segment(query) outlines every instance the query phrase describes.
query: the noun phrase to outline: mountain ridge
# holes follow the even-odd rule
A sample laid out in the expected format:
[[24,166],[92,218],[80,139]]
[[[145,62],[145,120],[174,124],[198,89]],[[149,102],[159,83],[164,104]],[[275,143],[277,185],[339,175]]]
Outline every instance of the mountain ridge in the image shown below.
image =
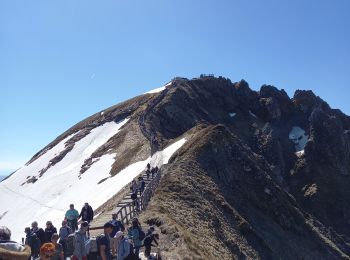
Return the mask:
[[[141,217],[144,222],[159,225],[164,232],[162,237],[163,249],[167,256],[177,255],[181,258],[186,256],[196,259],[240,258],[255,259],[292,259],[299,258],[314,259],[331,258],[348,259],[350,250],[349,218],[350,214],[350,179],[350,118],[339,110],[331,108],[326,102],[309,90],[297,90],[291,99],[285,91],[270,85],[263,85],[258,92],[250,89],[245,80],[232,83],[229,79],[207,75],[192,79],[175,78],[162,88],[136,97],[101,111],[81,121],[66,131],[32,157],[25,167],[29,167],[46,156],[45,166],[25,177],[27,182],[21,183],[25,190],[49,179],[52,174],[59,175],[70,169],[70,176],[78,189],[80,180],[91,178],[99,183],[90,183],[92,191],[113,182],[126,169],[132,165],[138,165],[183,137],[187,140],[166,163],[160,158],[152,159],[152,165],[162,166],[165,174],[148,209]],[[78,165],[66,161],[80,146],[82,150]],[[15,173],[5,181],[16,186],[15,179],[27,173],[22,169],[20,173]],[[96,145],[92,147],[83,143],[90,139],[96,141]],[[95,133],[105,130],[110,134],[104,138]],[[196,221],[202,228],[198,231],[191,221]],[[95,173],[99,169],[103,169],[101,173]],[[67,168],[59,168],[66,164]]]

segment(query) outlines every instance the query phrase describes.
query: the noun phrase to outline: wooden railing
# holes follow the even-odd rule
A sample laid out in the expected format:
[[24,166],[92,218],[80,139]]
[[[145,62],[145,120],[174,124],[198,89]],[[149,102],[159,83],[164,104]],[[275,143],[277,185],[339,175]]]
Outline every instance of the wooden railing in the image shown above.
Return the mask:
[[[125,225],[129,224],[130,221],[140,213],[140,211],[145,210],[147,207],[150,200],[154,193],[154,192],[158,185],[160,180],[161,174],[161,170],[159,169],[157,173],[156,172],[152,180],[146,185],[145,189],[141,195],[141,196],[136,199],[135,202],[133,201],[130,202],[121,207],[117,212],[117,219],[118,219]],[[99,226],[95,227],[90,227],[90,230],[94,230],[103,229],[103,226]]]

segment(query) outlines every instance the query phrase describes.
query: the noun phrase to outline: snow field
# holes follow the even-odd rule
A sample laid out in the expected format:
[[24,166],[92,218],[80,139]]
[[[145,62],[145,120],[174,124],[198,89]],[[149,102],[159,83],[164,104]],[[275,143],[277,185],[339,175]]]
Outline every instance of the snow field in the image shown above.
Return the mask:
[[154,167],[166,164],[174,152],[182,146],[187,140],[183,139],[178,141],[144,161],[140,161],[130,165],[112,177],[109,173],[115,160],[116,154],[105,154],[79,177],[80,169],[86,159],[99,147],[105,143],[118,132],[121,127],[128,121],[126,119],[118,123],[110,122],[95,128],[86,136],[75,144],[72,150],[59,162],[47,170],[45,174],[34,183],[21,186],[28,176],[36,176],[40,170],[46,166],[52,158],[64,149],[64,143],[71,138],[74,134],[66,138],[27,166],[23,167],[9,178],[0,184],[0,221],[0,225],[8,226],[12,232],[12,239],[18,241],[24,236],[24,228],[30,225],[32,221],[37,220],[40,226],[44,227],[47,220],[51,220],[58,228],[70,203],[74,204],[78,212],[86,201],[96,209],[130,182],[145,169],[148,162]]

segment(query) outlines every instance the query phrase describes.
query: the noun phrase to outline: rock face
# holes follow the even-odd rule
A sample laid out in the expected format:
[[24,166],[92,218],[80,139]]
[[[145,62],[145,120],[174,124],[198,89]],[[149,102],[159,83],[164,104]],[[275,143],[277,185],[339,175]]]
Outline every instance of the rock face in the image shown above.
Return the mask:
[[166,145],[168,141],[190,131],[195,133],[170,164],[154,201],[143,219],[152,223],[152,216],[157,215],[161,218],[164,231],[177,246],[167,250],[171,253],[201,259],[237,258],[261,259],[327,259],[348,258],[350,252],[349,242],[350,186],[349,117],[337,110],[331,109],[327,103],[309,91],[296,91],[294,98],[289,98],[285,91],[264,84],[259,92],[252,91],[244,80],[233,84],[225,78],[202,78],[178,81],[172,85],[148,114],[144,125],[153,131],[159,148]]
[[[187,142],[171,159],[167,167],[162,170],[165,174],[150,206],[140,219],[150,224],[157,224],[162,229],[161,244],[163,255],[171,257],[201,259],[350,259],[350,118],[338,110],[330,108],[328,104],[311,91],[297,90],[293,98],[289,98],[286,92],[269,85],[263,85],[259,91],[252,91],[244,80],[234,83],[224,77],[202,76],[191,80],[177,77],[160,92],[139,96],[89,117],[64,133],[32,158],[29,163],[71,134],[78,132],[75,138],[83,138],[93,128],[106,122],[115,121],[128,117],[128,121],[119,132],[100,147],[84,163],[79,174],[84,173],[101,155],[112,152],[121,155],[112,167],[111,174],[118,172],[129,164],[139,160],[145,160],[150,154],[162,149],[180,137],[186,136]],[[64,151],[53,158],[49,165],[40,172],[39,179],[48,168],[60,161],[78,140],[68,140]]]

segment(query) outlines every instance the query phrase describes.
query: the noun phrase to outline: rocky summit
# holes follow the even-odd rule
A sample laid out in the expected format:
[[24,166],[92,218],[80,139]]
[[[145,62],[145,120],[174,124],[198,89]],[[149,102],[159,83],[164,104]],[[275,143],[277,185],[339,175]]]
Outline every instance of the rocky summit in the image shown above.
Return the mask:
[[[269,85],[263,85],[258,92],[250,89],[245,80],[233,83],[227,78],[202,75],[195,79],[175,78],[160,90],[141,95],[93,115],[74,126],[36,154],[24,167],[29,167],[53,149],[59,149],[47,158],[47,163],[33,171],[19,170],[0,184],[3,189],[18,185],[18,190],[33,185],[39,187],[54,174],[59,175],[64,170],[56,170],[81,142],[107,124],[113,122],[118,126],[114,132],[109,131],[109,136],[88,153],[84,150],[81,154],[81,162],[70,175],[81,181],[90,176],[95,166],[108,155],[114,155],[109,167],[105,167],[106,174],[96,173],[96,187],[104,185],[121,174],[132,165],[142,162],[142,171],[149,159],[162,169],[161,181],[147,209],[140,216],[141,222],[157,226],[161,232],[160,249],[164,259],[350,259],[350,117],[329,105],[310,90],[297,90],[291,99],[285,91]],[[165,161],[154,155],[183,138],[187,141]],[[96,201],[95,205],[101,208],[118,190],[106,195],[105,201]],[[0,214],[4,221],[11,211],[16,213],[16,209],[7,208]],[[50,210],[61,210],[56,202],[49,201]],[[56,147],[63,142],[62,150]],[[89,194],[94,199],[94,189]]]

